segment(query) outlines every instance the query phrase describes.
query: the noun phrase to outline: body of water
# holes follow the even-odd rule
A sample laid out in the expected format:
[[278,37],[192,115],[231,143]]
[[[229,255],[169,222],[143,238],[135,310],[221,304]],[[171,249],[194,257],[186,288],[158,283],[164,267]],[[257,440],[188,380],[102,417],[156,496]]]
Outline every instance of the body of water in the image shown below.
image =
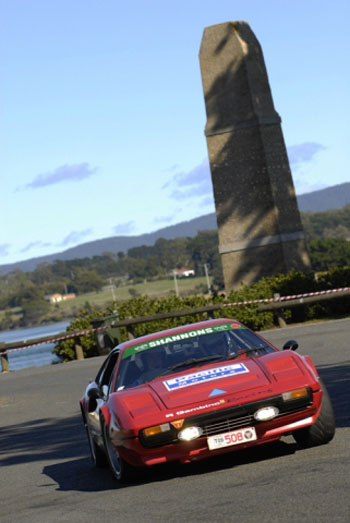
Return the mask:
[[[52,352],[55,344],[51,343],[52,344],[45,344],[12,352],[8,352],[8,359],[10,372],[11,371],[22,369],[27,367],[47,365],[55,363],[60,363],[60,358]],[[63,321],[57,323],[28,328],[5,331],[0,331],[0,341],[8,343],[49,336],[65,331],[66,327],[71,323],[68,321]]]

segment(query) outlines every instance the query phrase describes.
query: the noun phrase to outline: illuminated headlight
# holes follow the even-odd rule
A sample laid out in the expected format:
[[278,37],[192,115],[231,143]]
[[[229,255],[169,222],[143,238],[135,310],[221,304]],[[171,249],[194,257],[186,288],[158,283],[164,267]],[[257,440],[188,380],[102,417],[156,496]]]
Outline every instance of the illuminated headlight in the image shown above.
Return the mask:
[[181,440],[185,441],[189,441],[197,438],[201,436],[203,432],[202,428],[194,426],[192,427],[188,427],[182,430],[178,433],[178,438]]
[[305,387],[297,389],[296,389],[292,391],[283,393],[282,396],[283,400],[286,401],[298,399],[303,398],[308,396],[308,389]]
[[171,428],[169,423],[166,423],[158,425],[150,427],[149,427],[143,430],[143,434],[145,437],[149,437],[154,436],[161,433],[169,431],[170,429]]
[[266,421],[270,420],[274,418],[278,415],[279,411],[276,407],[272,406],[269,406],[261,408],[254,413],[254,418],[258,421]]

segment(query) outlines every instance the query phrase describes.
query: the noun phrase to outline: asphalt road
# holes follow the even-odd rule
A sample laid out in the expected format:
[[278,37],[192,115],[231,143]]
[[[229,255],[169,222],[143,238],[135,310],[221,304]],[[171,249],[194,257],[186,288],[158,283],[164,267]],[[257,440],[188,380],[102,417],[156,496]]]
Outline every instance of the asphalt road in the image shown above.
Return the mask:
[[95,469],[90,462],[87,440],[80,418],[78,402],[89,379],[94,377],[103,357],[47,367],[33,368],[0,375],[0,523],[98,522],[185,522],[189,521],[232,522],[344,522],[350,520],[350,376],[349,345],[350,319],[322,323],[264,332],[264,336],[280,348],[287,339],[298,339],[300,347],[299,352],[312,356],[328,389],[335,408],[337,431],[334,440],[327,445],[300,451],[291,436],[276,444],[264,445],[248,451],[241,451],[189,465],[169,465],[151,468],[139,482],[125,486],[118,486],[107,469]]

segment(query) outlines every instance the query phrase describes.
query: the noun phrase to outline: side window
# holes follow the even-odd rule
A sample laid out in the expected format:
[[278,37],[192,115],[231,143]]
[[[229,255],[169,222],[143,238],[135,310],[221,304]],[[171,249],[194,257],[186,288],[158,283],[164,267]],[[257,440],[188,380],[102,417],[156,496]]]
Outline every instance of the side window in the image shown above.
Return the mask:
[[96,383],[98,384],[101,389],[105,385],[109,386],[113,375],[113,371],[115,367],[118,360],[119,354],[119,352],[114,352],[110,354],[105,363],[98,374],[96,379]]
[[101,380],[106,368],[108,364],[108,362],[110,358],[110,355],[104,362],[100,369],[99,370],[97,375],[95,379],[96,384],[100,385]]

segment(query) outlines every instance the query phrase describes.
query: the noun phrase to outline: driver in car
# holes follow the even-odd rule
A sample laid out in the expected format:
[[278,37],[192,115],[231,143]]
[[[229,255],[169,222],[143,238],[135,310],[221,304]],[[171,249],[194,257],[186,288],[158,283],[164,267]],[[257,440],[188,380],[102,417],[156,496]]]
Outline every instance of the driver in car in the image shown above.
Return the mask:
[[146,382],[158,376],[165,367],[164,356],[163,352],[155,349],[152,350],[148,349],[143,352],[140,356],[143,364],[144,370],[139,378],[133,382],[132,387]]

